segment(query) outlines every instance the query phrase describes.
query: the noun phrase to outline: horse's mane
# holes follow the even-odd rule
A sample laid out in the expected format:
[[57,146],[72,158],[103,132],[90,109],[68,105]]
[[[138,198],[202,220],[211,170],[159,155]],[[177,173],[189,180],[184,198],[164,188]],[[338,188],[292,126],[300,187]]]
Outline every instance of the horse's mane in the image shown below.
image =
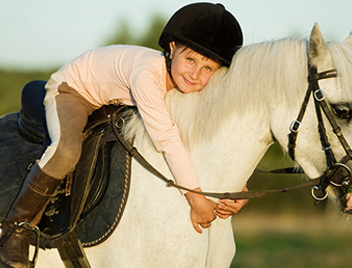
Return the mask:
[[306,88],[305,77],[307,67],[306,42],[293,39],[282,39],[271,42],[265,42],[244,47],[237,52],[230,67],[219,70],[212,78],[208,85],[202,91],[189,94],[184,94],[176,89],[167,94],[167,103],[171,114],[180,129],[183,140],[187,146],[198,141],[207,141],[211,140],[215,132],[219,129],[221,124],[226,124],[226,120],[231,113],[242,117],[245,113],[258,112],[259,117],[261,109],[266,109],[274,100],[283,102],[290,106],[291,100],[301,101],[302,92],[296,91],[298,87]]
[[[166,98],[167,105],[171,115],[177,124],[186,147],[202,142],[209,142],[222,124],[226,124],[227,116],[235,114],[242,116],[248,112],[257,112],[259,117],[262,109],[269,109],[273,102],[281,102],[288,109],[301,103],[307,87],[307,70],[308,66],[307,49],[307,41],[287,38],[269,42],[260,43],[244,47],[237,52],[229,68],[222,68],[214,74],[207,86],[200,92],[185,94],[176,89],[169,91]],[[345,75],[340,76],[343,88],[351,89],[352,65],[352,48],[342,43],[328,43],[338,72]],[[127,129],[130,134],[136,132],[138,117],[134,119]]]

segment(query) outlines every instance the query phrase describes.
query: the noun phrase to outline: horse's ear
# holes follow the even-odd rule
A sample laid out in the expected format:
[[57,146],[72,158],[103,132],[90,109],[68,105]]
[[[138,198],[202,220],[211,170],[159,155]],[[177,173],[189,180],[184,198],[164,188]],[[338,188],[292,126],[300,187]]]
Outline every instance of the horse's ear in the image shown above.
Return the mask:
[[322,35],[319,25],[316,23],[315,22],[313,29],[312,29],[309,43],[309,47],[308,52],[309,50],[309,55],[310,59],[315,59],[319,57],[324,57],[326,54],[327,48],[327,44]]
[[345,43],[350,45],[351,47],[352,45],[352,31],[349,36],[344,42]]

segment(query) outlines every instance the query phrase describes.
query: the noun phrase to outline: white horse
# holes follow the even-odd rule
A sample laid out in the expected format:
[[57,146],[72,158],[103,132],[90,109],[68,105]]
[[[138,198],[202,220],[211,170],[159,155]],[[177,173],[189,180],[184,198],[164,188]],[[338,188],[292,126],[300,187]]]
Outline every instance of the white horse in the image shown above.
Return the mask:
[[[167,95],[167,101],[170,112],[179,127],[182,137],[198,173],[202,189],[206,191],[223,192],[240,191],[269,147],[276,141],[287,151],[287,136],[290,124],[297,116],[307,89],[308,63],[308,54],[312,63],[321,72],[332,69],[337,69],[338,77],[319,81],[329,103],[338,116],[342,109],[347,114],[351,112],[352,96],[352,36],[342,43],[326,43],[317,24],[311,32],[310,41],[286,39],[246,46],[237,52],[229,69],[220,69],[203,91],[190,94],[183,94],[175,89]],[[129,199],[122,219],[117,229],[107,241],[97,246],[84,250],[93,268],[104,267],[175,267],[180,268],[229,267],[235,253],[235,246],[230,219],[216,219],[210,228],[204,230],[202,235],[195,232],[190,221],[189,213],[190,209],[185,197],[175,188],[167,188],[164,182],[150,173],[135,160],[132,164],[132,179]],[[326,169],[325,155],[321,147],[313,101],[308,106],[297,141],[296,152],[296,160],[310,178],[319,177]],[[139,118],[135,116],[126,127],[126,135],[135,135],[135,145],[146,159],[160,171],[171,179],[171,174],[162,155],[154,149]],[[40,251],[37,267],[64,267],[56,250]],[[332,148],[337,159],[341,158],[346,154],[326,121],[327,132]],[[352,140],[352,127],[348,115],[336,119],[346,139]]]

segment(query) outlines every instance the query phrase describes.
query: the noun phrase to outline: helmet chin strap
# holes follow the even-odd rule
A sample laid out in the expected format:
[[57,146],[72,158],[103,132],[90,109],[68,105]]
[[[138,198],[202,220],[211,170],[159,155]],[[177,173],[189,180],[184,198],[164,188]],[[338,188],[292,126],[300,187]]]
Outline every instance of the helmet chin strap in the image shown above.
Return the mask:
[[[172,59],[170,57],[170,53],[168,51],[164,51],[163,53],[165,58],[166,68],[167,66],[167,71],[169,75],[171,83],[172,83],[173,87],[168,88],[168,84],[170,82],[166,81],[167,86],[167,90],[177,87],[172,75],[171,71],[171,67]],[[167,79],[168,81],[168,78]]]
[[171,63],[172,61],[170,57],[170,53],[168,51],[164,51],[163,54],[165,58],[167,70],[172,80],[173,80],[171,72]]

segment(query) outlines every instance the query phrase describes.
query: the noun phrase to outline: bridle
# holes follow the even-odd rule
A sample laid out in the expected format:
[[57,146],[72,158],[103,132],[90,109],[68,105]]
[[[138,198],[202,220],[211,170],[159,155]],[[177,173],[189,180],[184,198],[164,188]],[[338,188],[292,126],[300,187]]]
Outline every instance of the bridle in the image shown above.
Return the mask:
[[[312,187],[312,195],[316,201],[321,201],[326,199],[328,195],[325,189],[330,185],[343,188],[347,191],[351,186],[351,170],[346,164],[347,162],[352,160],[352,152],[351,148],[343,135],[325,98],[325,95],[323,91],[319,86],[319,80],[333,78],[337,77],[337,72],[335,69],[319,73],[317,73],[317,68],[309,65],[308,88],[297,119],[290,124],[290,133],[288,136],[288,149],[290,157],[295,161],[295,149],[298,133],[301,127],[301,123],[303,118],[311,95],[313,96],[318,124],[318,130],[323,151],[324,151],[326,159],[326,170],[320,178],[320,183]],[[337,161],[330,145],[324,124],[322,113],[321,111],[323,111],[331,126],[334,133],[337,137],[346,154],[340,161]],[[342,169],[346,172],[347,176],[343,177],[343,181],[338,181],[337,176]],[[323,195],[319,197],[314,193],[319,189]]]
[[[276,190],[255,190],[243,192],[227,192],[223,193],[209,192],[201,192],[181,186],[164,176],[145,159],[132,144],[124,139],[120,132],[121,125],[120,118],[116,116],[119,112],[112,113],[112,125],[115,134],[128,153],[138,161],[143,166],[153,174],[159,178],[166,182],[167,186],[201,194],[212,197],[224,199],[248,199],[261,197],[279,193],[282,193],[304,188],[312,187],[312,195],[317,203],[327,198],[326,188],[330,185],[343,189],[347,192],[351,187],[352,176],[350,168],[345,164],[352,159],[352,150],[342,134],[340,128],[337,124],[326,100],[324,93],[319,87],[318,81],[324,79],[337,77],[337,73],[336,69],[318,73],[314,66],[310,66],[308,80],[309,85],[297,119],[291,123],[290,128],[289,140],[288,144],[289,154],[294,161],[295,159],[295,151],[296,141],[307,106],[311,95],[315,96],[314,97],[315,108],[318,121],[318,129],[322,146],[326,156],[327,168],[323,175],[317,178],[311,179],[295,186]],[[336,160],[327,137],[321,110],[323,111],[327,118],[346,153],[346,154],[338,163]],[[304,173],[291,168],[268,171],[271,173]],[[347,172],[347,175],[341,183],[336,178],[341,170]],[[322,192],[322,196],[317,196],[315,192],[318,190]],[[120,109],[124,109],[123,105]]]

